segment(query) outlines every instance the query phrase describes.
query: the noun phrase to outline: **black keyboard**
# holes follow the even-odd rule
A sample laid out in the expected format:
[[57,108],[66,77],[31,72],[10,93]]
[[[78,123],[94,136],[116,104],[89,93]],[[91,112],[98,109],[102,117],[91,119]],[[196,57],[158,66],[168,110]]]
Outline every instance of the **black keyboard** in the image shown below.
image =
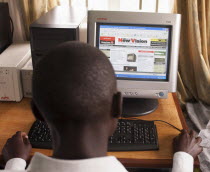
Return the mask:
[[[155,125],[154,122],[150,121],[134,120],[130,120],[120,119],[116,130],[114,134],[109,138],[108,151],[133,151],[154,150],[158,150],[159,148],[158,143],[157,130]],[[31,128],[29,132],[29,139],[31,143],[33,148],[53,149],[52,148],[52,141],[49,128],[45,122],[40,121],[36,120],[38,121],[35,121]]]

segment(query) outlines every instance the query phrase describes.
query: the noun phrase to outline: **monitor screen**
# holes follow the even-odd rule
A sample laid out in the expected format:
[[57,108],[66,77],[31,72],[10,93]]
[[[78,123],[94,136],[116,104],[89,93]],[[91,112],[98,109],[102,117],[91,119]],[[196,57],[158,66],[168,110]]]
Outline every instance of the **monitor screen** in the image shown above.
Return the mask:
[[171,26],[161,25],[120,24],[106,23],[96,23],[96,45],[100,50],[106,54],[112,64],[116,74],[117,80],[127,80],[156,81],[168,81],[169,77],[170,52],[171,32]]

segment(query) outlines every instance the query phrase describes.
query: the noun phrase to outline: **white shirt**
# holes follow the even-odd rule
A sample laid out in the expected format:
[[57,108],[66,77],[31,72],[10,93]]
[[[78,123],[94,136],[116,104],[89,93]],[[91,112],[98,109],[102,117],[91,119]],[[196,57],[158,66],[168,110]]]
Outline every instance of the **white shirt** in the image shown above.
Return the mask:
[[[15,172],[70,172],[128,172],[125,168],[114,156],[110,156],[80,160],[64,160],[48,157],[40,153],[36,153],[32,159],[31,162],[26,170],[25,171],[26,164],[25,160],[19,158],[15,158],[8,161],[5,167],[5,170],[0,170],[0,171]],[[184,152],[178,152],[174,154],[174,155],[172,172],[193,172],[193,164],[194,160],[193,160],[192,156]]]

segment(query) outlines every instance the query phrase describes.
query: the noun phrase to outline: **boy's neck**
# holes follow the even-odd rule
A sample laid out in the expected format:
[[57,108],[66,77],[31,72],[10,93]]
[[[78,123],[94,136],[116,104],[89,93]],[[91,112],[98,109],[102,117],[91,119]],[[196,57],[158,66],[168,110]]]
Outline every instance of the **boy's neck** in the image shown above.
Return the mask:
[[88,130],[79,131],[71,132],[74,130],[70,129],[70,131],[65,131],[65,133],[60,134],[52,133],[53,137],[53,156],[54,158],[63,159],[85,159],[106,156],[107,152],[108,138],[109,137],[107,133],[107,132]]

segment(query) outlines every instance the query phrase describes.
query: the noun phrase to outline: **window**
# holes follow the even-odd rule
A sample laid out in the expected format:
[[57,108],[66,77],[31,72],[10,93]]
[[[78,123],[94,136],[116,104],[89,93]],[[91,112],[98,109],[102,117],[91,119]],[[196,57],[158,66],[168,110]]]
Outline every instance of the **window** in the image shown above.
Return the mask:
[[60,4],[63,6],[69,6],[69,0],[60,0]]
[[113,10],[132,11],[151,12],[153,12],[170,13],[172,9],[174,0],[128,0],[130,1],[126,0],[61,0],[61,5],[65,5],[63,6],[69,5],[77,7],[82,6],[88,6],[88,9],[93,10]]
[[120,0],[120,10],[125,11],[135,11],[139,10],[140,5],[140,1],[138,0],[128,0],[130,1],[126,0]]

